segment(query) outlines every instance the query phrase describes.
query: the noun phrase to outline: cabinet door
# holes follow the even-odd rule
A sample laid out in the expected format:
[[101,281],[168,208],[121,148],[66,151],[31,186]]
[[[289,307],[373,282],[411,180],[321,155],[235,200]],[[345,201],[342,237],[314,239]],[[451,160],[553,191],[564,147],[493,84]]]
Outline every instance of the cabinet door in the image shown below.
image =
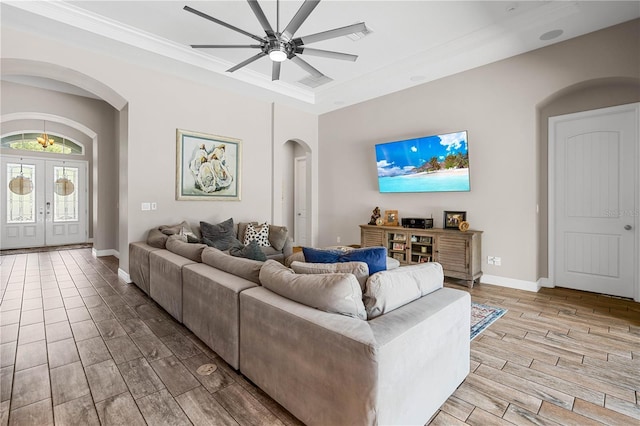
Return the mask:
[[407,263],[407,234],[403,232],[390,231],[386,233],[387,237],[387,244],[388,256],[393,258],[403,263]]
[[468,240],[465,238],[459,238],[448,236],[439,236],[437,240],[438,262],[442,264],[444,270],[465,273],[469,273],[469,259]]
[[361,232],[361,246],[366,247],[385,246],[384,236],[385,232],[381,229],[369,229],[363,228]]

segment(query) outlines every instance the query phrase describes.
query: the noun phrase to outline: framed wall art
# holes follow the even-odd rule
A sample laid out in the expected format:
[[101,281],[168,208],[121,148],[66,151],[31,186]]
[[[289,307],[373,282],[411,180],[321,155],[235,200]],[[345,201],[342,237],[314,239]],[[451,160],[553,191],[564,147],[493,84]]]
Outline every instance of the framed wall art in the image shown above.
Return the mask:
[[242,141],[239,139],[217,136],[177,129],[176,170],[176,200],[227,200],[236,201],[240,200],[241,192],[240,178],[241,174],[241,161]]
[[461,222],[466,221],[466,211],[444,211],[444,215],[443,219],[444,229],[458,229]]

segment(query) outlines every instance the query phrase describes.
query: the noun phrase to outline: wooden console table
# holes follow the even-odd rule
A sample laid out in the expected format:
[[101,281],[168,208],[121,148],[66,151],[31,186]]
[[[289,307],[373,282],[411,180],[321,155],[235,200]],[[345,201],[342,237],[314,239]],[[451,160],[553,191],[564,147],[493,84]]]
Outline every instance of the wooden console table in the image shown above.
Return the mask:
[[478,282],[482,275],[481,266],[481,239],[482,231],[470,230],[463,232],[456,230],[429,228],[431,229],[419,229],[390,226],[360,225],[361,231],[361,247],[382,246],[387,247],[388,255],[398,260],[403,264],[414,264],[426,262],[438,262],[443,266],[444,276],[466,280],[469,288],[473,287],[474,282]]

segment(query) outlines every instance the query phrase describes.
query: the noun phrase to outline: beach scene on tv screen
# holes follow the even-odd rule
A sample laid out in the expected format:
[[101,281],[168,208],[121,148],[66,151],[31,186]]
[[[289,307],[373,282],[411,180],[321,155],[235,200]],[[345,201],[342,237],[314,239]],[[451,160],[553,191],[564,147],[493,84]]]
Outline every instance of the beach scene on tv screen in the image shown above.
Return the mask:
[[386,143],[376,145],[376,156],[379,185],[380,192],[433,192],[466,191],[470,190],[467,131],[458,132]]

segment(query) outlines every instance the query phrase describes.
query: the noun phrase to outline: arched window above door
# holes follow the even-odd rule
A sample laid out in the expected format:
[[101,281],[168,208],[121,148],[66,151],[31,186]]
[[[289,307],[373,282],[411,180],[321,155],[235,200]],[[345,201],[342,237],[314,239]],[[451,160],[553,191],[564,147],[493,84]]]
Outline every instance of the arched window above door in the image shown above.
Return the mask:
[[0,147],[3,148],[23,151],[40,152],[48,152],[57,154],[76,155],[84,155],[84,146],[78,142],[65,137],[61,135],[49,133],[22,132],[2,136],[0,143]]

